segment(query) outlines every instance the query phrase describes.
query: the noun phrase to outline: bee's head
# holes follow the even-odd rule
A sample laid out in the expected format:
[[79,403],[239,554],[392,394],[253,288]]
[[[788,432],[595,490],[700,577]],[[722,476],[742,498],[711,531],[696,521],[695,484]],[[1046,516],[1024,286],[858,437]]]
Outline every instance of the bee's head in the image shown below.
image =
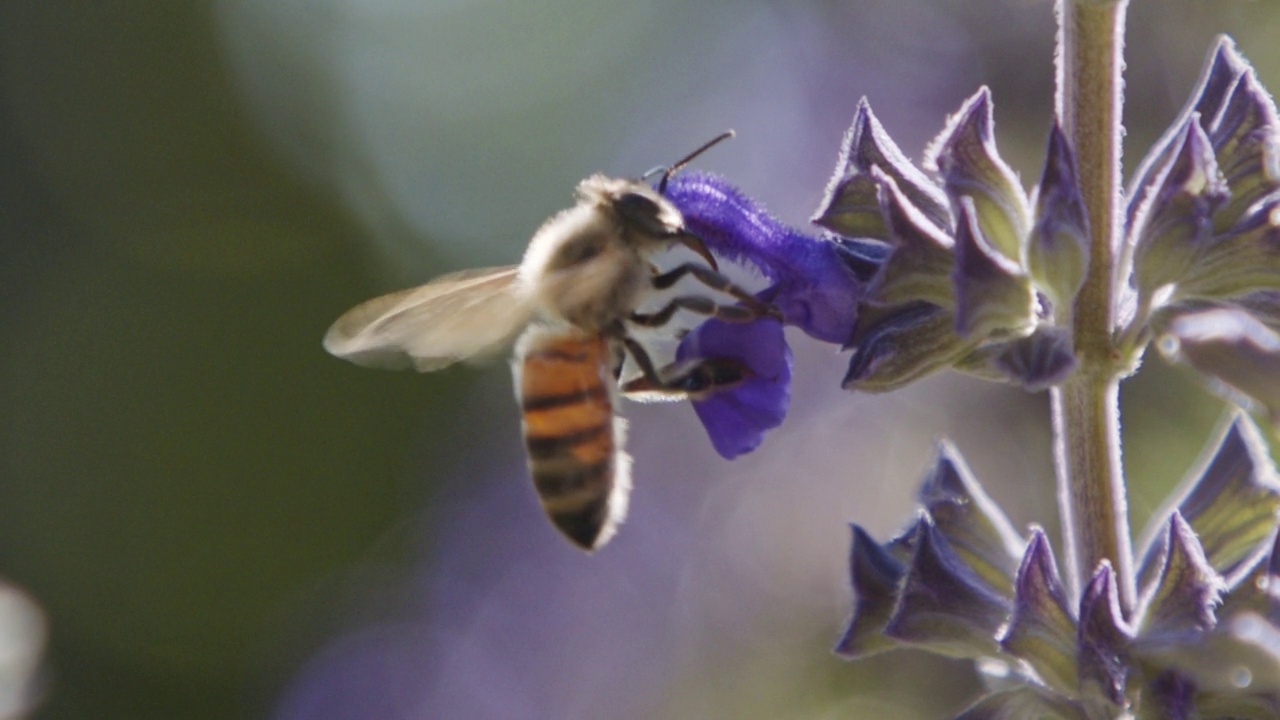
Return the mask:
[[611,214],[623,230],[622,236],[632,243],[651,244],[679,243],[698,254],[714,269],[719,267],[701,239],[689,232],[685,226],[683,215],[675,205],[656,190],[639,180],[611,178],[597,175],[588,178],[579,185],[578,192],[584,200]]

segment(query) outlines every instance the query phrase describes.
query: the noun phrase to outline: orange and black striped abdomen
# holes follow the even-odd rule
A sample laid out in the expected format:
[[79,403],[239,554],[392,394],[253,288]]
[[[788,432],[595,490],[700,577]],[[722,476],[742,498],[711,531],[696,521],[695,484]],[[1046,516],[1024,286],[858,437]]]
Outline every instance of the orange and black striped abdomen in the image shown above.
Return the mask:
[[607,338],[573,331],[555,331],[535,326],[526,331],[517,348],[516,365],[517,390],[522,410],[524,434],[530,472],[542,504],[554,524],[576,544],[589,550],[604,544],[624,514],[628,490],[627,457],[621,450],[621,428],[613,412],[613,352]]

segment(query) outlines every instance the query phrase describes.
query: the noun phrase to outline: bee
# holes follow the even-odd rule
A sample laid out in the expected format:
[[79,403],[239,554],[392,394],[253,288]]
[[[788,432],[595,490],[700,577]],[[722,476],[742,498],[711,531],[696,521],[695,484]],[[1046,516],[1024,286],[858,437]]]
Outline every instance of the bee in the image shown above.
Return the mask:
[[[639,180],[592,175],[576,186],[577,204],[549,218],[533,236],[520,265],[474,269],[444,275],[422,286],[368,300],[339,317],[322,341],[327,352],[362,366],[435,370],[505,348],[516,338],[512,365],[529,471],[542,506],[555,526],[576,545],[590,552],[607,542],[625,516],[630,488],[630,459],[624,449],[625,422],[615,410],[620,393],[680,399],[727,388],[750,376],[748,367],[729,358],[694,359],[658,368],[632,332],[636,327],[662,328],[680,309],[733,322],[745,322],[778,312],[720,274],[715,260],[701,239],[687,230],[680,210],[663,196],[669,177],[698,155],[733,134],[728,131],[664,170],[657,189]],[[654,312],[640,312],[643,305],[687,276],[738,302],[726,305],[705,294],[676,294]],[[648,258],[675,244],[686,246],[706,262],[685,262],[662,272]],[[627,356],[641,372],[638,378],[619,383]]]

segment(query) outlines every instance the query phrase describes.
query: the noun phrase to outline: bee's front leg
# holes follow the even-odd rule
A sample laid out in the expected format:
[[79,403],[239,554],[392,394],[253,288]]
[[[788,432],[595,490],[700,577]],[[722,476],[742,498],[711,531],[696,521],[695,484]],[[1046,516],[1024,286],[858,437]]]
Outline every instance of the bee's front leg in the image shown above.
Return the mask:
[[722,305],[705,296],[690,295],[672,298],[660,309],[652,313],[640,313],[634,312],[628,315],[627,320],[633,324],[645,327],[660,327],[668,323],[679,309],[684,309],[694,313],[730,322],[749,322],[765,315],[774,315],[777,310],[756,301],[760,308],[741,305]]
[[779,313],[773,306],[758,299],[750,292],[737,285],[727,277],[714,269],[689,261],[667,271],[656,274],[650,279],[654,288],[660,290],[668,289],[685,276],[690,275],[707,287],[713,290],[727,294],[742,302],[747,307],[755,311],[756,317],[767,316],[778,317]]

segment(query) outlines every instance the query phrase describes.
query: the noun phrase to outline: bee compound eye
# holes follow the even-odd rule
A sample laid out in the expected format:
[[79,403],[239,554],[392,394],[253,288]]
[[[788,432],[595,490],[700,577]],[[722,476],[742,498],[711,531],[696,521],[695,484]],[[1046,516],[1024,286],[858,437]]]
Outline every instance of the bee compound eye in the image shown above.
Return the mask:
[[653,198],[637,192],[625,192],[616,198],[615,207],[625,222],[647,234],[658,237],[666,237],[679,233],[681,224],[679,216],[672,208],[666,207]]

